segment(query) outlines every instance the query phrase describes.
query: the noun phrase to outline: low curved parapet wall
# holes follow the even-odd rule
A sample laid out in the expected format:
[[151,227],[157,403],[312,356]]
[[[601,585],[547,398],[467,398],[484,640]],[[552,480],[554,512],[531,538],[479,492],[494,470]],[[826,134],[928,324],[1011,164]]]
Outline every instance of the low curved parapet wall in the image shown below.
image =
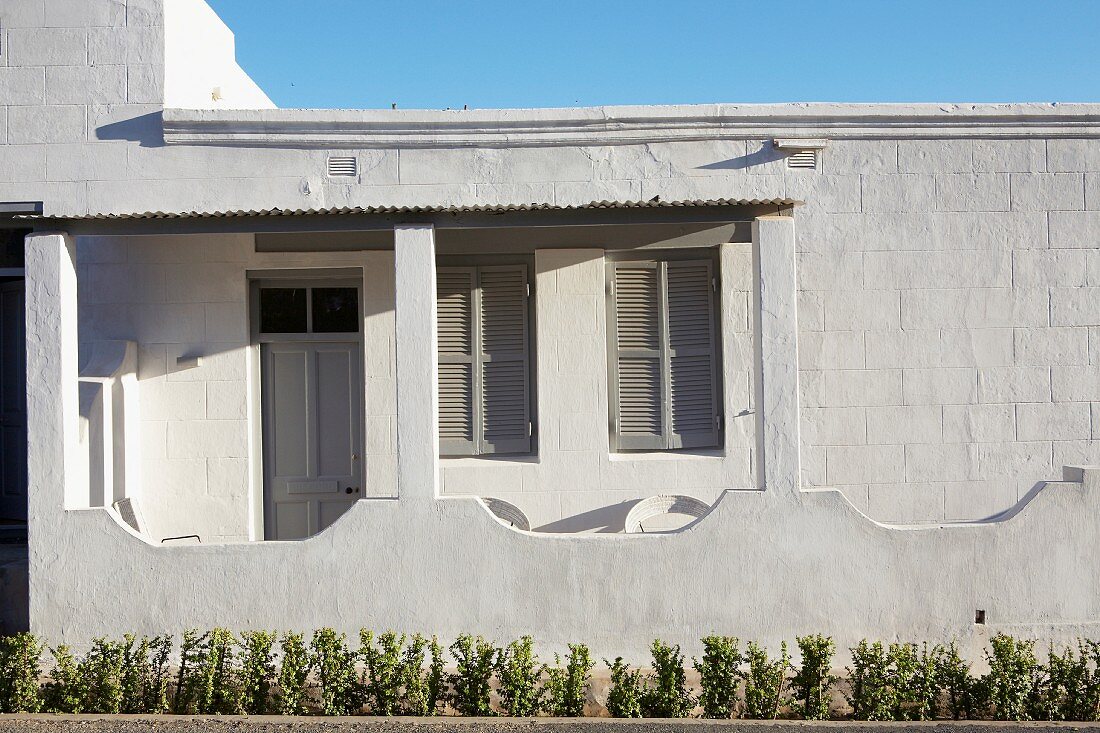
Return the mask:
[[[681,532],[649,535],[539,535],[513,530],[492,516],[478,499],[443,499],[430,503],[364,499],[328,530],[308,540],[204,547],[157,547],[142,541],[103,510],[67,511],[55,536],[72,540],[48,552],[32,547],[32,567],[49,567],[49,581],[33,584],[32,629],[54,641],[80,644],[100,634],[156,633],[194,627],[305,629],[328,625],[351,634],[361,627],[436,633],[446,639],[471,630],[502,641],[530,633],[549,652],[576,640],[590,644],[595,657],[620,655],[642,660],[655,636],[684,644],[688,652],[708,632],[729,633],[775,645],[797,633],[828,632],[842,648],[864,637],[946,641],[978,646],[995,630],[1064,639],[1100,631],[1100,581],[1091,569],[1100,545],[1100,470],[1083,470],[1080,481],[1050,484],[1010,521],[913,528],[888,527],[869,521],[836,492],[804,492],[793,504],[767,492],[727,492],[708,517]],[[976,609],[986,611],[986,625],[974,624]]]

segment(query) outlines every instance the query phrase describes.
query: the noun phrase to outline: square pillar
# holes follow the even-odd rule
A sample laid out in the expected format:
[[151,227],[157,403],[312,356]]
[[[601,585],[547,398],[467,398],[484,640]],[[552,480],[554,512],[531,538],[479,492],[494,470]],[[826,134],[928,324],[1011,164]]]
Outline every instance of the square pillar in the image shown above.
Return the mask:
[[397,381],[397,438],[398,494],[401,501],[433,500],[438,497],[439,471],[438,367],[436,304],[436,277],[434,227],[430,225],[398,225],[395,229],[395,325]]
[[797,501],[801,486],[800,463],[800,429],[798,361],[797,286],[795,252],[795,223],[792,216],[776,216],[760,217],[753,222],[753,256],[756,282],[754,311],[755,317],[757,450],[756,463],[758,485],[776,499]]
[[79,455],[79,415],[77,289],[74,240],[66,233],[35,233],[25,238],[26,335],[28,475],[28,513],[32,539],[57,520],[63,510],[88,506],[88,489]]

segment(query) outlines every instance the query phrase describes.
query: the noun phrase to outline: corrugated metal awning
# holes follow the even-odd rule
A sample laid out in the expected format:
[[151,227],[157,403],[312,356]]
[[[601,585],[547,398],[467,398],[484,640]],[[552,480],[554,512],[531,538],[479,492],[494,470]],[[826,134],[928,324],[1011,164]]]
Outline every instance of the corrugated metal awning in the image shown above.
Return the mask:
[[802,202],[790,199],[719,199],[666,201],[656,198],[646,201],[597,201],[576,205],[560,205],[541,203],[452,206],[382,206],[294,209],[231,210],[219,211],[152,211],[129,213],[93,213],[77,214],[29,215],[19,218],[86,221],[95,220],[215,219],[263,217],[327,216],[428,214],[463,214],[467,213],[500,214],[515,212],[596,210],[601,209],[635,209],[690,208],[743,206],[793,206]]

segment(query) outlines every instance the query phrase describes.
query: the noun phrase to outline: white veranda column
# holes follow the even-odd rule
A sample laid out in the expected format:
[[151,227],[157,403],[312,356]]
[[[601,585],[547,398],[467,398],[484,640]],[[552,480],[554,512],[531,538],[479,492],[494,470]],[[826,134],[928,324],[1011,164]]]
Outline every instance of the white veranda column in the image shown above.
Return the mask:
[[800,489],[800,452],[797,299],[794,217],[777,215],[758,218],[753,224],[753,256],[756,273],[755,305],[757,449],[757,473],[759,485],[776,499],[795,500]]
[[79,454],[79,414],[77,296],[74,241],[65,233],[30,234],[25,238],[26,337],[28,475],[28,511],[32,539],[55,522],[63,509],[88,507],[88,487],[82,476]]
[[438,496],[439,462],[438,387],[435,248],[434,227],[430,225],[400,225],[395,228],[395,265],[397,408],[398,491],[401,500],[434,499]]

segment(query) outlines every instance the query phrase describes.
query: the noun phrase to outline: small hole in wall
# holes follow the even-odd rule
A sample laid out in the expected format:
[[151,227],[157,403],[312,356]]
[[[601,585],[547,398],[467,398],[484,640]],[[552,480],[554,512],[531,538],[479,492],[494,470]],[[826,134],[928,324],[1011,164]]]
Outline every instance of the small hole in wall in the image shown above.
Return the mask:
[[985,610],[980,609],[975,611],[975,624],[982,625],[986,624],[986,614]]

